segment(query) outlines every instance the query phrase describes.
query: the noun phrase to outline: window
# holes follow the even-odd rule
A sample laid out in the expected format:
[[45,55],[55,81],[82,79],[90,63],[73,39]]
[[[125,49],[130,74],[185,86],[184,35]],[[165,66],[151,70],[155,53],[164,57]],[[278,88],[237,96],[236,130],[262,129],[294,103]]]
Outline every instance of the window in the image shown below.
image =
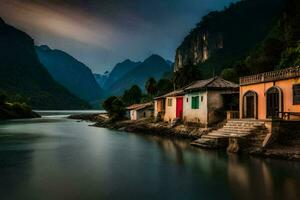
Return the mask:
[[168,106],[171,107],[172,105],[172,99],[168,99]]
[[203,102],[203,96],[201,96],[201,102]]
[[189,102],[189,98],[187,96],[186,100],[187,104]]
[[192,109],[199,109],[199,96],[194,96],[196,97],[192,97],[191,106]]
[[293,85],[293,104],[296,105],[300,105],[300,84],[296,84],[298,85]]

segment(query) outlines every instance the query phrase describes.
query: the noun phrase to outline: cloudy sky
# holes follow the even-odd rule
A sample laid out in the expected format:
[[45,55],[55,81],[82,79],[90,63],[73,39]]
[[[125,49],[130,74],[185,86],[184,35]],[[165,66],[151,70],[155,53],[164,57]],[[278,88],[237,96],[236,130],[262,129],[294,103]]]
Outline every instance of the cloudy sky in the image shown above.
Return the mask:
[[0,0],[0,16],[8,23],[25,31],[33,37],[37,45],[46,44],[52,48],[63,50],[89,66],[94,72],[101,73],[112,68],[116,63],[128,58],[135,60],[142,60],[153,53],[158,54],[169,60],[174,60],[174,56],[176,48],[180,44],[184,37],[200,20],[202,16],[213,10],[219,10],[237,0]]

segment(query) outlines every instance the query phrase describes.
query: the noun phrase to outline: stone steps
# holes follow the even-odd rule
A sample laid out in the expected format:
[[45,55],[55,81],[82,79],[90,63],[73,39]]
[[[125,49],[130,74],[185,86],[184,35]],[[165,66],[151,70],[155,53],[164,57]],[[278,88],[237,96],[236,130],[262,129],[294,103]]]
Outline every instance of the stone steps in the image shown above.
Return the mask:
[[224,127],[217,130],[211,132],[206,135],[204,135],[199,139],[193,142],[193,145],[208,148],[211,146],[211,148],[217,148],[218,146],[223,147],[227,145],[228,145],[229,138],[244,138],[251,143],[256,144],[261,144],[264,139],[266,135],[267,130],[263,122],[262,122],[255,120],[229,120],[224,126]]

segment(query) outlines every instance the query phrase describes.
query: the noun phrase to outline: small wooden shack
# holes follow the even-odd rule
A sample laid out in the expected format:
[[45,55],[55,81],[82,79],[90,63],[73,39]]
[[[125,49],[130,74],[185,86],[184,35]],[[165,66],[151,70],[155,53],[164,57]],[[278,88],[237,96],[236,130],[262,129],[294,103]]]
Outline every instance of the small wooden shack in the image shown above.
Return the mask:
[[138,120],[144,118],[149,118],[153,116],[153,104],[151,103],[144,103],[142,104],[134,104],[126,108],[127,110],[127,117],[131,119],[132,120]]

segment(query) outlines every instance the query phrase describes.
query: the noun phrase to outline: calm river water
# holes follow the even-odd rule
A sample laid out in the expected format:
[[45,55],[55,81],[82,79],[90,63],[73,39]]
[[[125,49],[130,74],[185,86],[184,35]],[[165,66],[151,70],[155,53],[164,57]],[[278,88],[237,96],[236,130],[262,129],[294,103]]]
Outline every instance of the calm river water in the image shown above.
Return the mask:
[[67,119],[57,115],[30,120],[19,120],[0,123],[0,199],[27,199],[31,200],[58,199],[110,199],[180,199],[184,200],[199,199],[300,199],[300,163],[266,159],[261,159],[245,156],[228,155],[222,152],[208,151],[191,147],[187,142],[144,136],[88,126],[90,123]]

